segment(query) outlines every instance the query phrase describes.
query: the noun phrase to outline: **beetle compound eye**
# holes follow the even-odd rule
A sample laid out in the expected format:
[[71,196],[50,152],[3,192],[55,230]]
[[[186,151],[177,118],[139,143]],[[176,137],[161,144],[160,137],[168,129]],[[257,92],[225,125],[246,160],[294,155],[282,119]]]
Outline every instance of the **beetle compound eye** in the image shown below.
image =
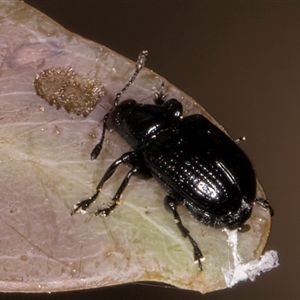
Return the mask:
[[85,117],[93,110],[104,93],[103,87],[97,78],[91,78],[87,76],[82,76],[78,74],[70,67],[58,67],[45,70],[35,76],[34,84],[36,93],[51,105],[55,105],[57,109],[64,107],[67,112],[85,116]]

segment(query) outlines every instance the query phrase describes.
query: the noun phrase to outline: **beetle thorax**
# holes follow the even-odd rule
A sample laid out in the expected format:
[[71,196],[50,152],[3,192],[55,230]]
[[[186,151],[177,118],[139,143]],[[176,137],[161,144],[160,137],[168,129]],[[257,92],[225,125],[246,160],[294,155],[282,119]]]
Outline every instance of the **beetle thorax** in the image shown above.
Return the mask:
[[169,111],[160,106],[144,104],[140,104],[133,100],[127,100],[122,102],[109,113],[107,124],[109,128],[115,131],[134,149],[140,149],[146,146],[152,140],[156,138],[157,134],[167,128],[169,128],[171,123],[174,125],[174,117]]

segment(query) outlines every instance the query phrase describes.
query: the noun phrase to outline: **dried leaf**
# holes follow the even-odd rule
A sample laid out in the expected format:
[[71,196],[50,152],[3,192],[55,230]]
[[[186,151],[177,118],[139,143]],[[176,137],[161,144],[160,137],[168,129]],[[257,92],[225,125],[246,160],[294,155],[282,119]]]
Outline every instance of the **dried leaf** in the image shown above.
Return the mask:
[[[269,262],[270,267],[277,265],[276,254],[270,252],[262,263],[260,259],[270,228],[270,214],[257,205],[249,222],[251,228],[248,232],[239,234],[206,227],[192,218],[184,207],[179,208],[184,223],[199,244],[205,256],[204,271],[200,272],[194,263],[191,246],[178,231],[171,214],[165,211],[163,203],[164,191],[153,179],[146,182],[134,178],[124,194],[122,206],[107,218],[95,218],[92,214],[71,216],[70,212],[74,204],[92,194],[99,179],[108,166],[124,152],[129,149],[125,142],[113,133],[109,133],[99,160],[91,161],[89,155],[100,136],[103,116],[112,107],[114,96],[124,85],[134,70],[133,63],[103,46],[83,39],[67,31],[39,12],[18,0],[0,1],[1,94],[0,137],[1,202],[0,229],[0,290],[4,292],[38,292],[71,290],[104,286],[146,280],[165,282],[182,288],[195,290],[203,293],[231,286],[241,279],[253,278],[253,267],[256,271],[269,269],[265,262]],[[45,70],[54,68],[71,68],[78,74],[99,80],[104,87],[105,94],[86,118],[69,113],[63,109],[58,110],[36,94],[33,83],[37,75]],[[196,102],[150,70],[144,69],[134,84],[126,93],[126,98],[132,98],[142,102],[151,102],[153,93],[165,82],[167,95],[182,100],[186,114],[201,113],[215,122]],[[126,172],[125,167],[118,170],[115,179],[106,184],[97,206],[109,201]],[[263,191],[259,187],[258,195],[263,197]],[[235,271],[243,269],[242,277]]]

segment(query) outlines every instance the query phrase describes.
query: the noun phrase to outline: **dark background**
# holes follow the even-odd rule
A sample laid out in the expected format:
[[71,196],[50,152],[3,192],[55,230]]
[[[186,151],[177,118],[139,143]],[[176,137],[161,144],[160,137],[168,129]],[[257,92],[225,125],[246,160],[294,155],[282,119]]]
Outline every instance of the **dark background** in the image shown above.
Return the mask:
[[133,60],[142,49],[149,49],[148,67],[169,80],[173,84],[194,98],[213,115],[216,120],[222,124],[233,137],[247,136],[247,141],[241,145],[253,160],[259,178],[275,210],[270,237],[266,249],[278,250],[280,257],[280,267],[258,277],[255,282],[243,282],[230,289],[211,293],[203,296],[198,293],[148,284],[135,284],[76,292],[45,294],[1,294],[0,299],[117,299],[121,300],[152,299],[300,299],[299,264],[299,203],[298,194],[300,157],[299,153],[300,71],[300,2],[260,1],[203,1],[150,1],[57,1],[25,0],[30,4],[46,14],[68,29],[104,45]]

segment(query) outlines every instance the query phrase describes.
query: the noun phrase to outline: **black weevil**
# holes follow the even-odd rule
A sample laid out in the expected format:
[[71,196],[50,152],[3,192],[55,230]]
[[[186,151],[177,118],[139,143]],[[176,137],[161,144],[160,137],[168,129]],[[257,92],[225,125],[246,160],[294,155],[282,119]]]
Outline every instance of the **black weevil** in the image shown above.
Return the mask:
[[271,216],[274,212],[266,199],[256,199],[256,177],[251,162],[235,141],[203,116],[198,114],[183,117],[183,108],[181,103],[175,99],[164,100],[163,92],[156,94],[154,98],[155,105],[138,103],[134,100],[126,100],[119,103],[119,99],[124,92],[134,81],[146,61],[147,51],[142,51],[139,56],[133,76],[121,91],[115,97],[114,106],[110,112],[105,115],[103,123],[103,130],[100,142],[96,145],[91,154],[91,159],[95,159],[100,153],[104,140],[105,132],[107,128],[114,130],[132,147],[133,151],[125,153],[108,168],[96,188],[96,193],[91,197],[76,204],[71,214],[86,210],[96,199],[105,183],[114,173],[119,165],[123,163],[130,166],[130,170],[125,177],[112,200],[112,204],[108,207],[96,211],[95,215],[108,216],[119,203],[120,198],[130,179],[134,175],[143,179],[154,177],[166,190],[165,204],[166,208],[172,211],[176,224],[184,237],[188,238],[193,247],[195,261],[202,271],[201,260],[203,256],[197,244],[182,223],[177,210],[178,203],[184,205],[197,220],[215,228],[241,229],[246,228],[245,222],[250,216],[255,202],[270,210]]

